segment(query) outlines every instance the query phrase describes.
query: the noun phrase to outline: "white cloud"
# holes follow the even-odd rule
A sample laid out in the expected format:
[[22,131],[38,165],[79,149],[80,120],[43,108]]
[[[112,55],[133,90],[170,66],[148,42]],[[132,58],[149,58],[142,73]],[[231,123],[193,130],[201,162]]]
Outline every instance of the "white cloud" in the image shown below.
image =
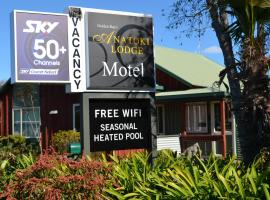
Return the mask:
[[209,47],[204,49],[203,52],[203,53],[210,54],[221,54],[222,52],[221,48],[217,46],[211,46]]

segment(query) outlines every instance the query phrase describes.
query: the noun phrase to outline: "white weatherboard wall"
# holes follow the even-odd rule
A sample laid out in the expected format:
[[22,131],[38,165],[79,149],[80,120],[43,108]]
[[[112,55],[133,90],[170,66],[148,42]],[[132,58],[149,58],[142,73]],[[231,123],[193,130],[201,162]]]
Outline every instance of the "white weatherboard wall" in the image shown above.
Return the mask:
[[158,136],[157,139],[157,150],[167,149],[171,149],[173,151],[177,151],[178,154],[181,153],[180,143],[179,136],[177,135],[165,135],[167,136],[163,135],[165,136]]

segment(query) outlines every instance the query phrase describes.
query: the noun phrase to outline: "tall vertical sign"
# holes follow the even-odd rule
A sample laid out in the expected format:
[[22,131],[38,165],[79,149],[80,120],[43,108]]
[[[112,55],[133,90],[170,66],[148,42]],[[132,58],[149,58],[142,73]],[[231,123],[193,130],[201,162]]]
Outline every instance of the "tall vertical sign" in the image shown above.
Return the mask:
[[[68,27],[69,41],[69,51],[70,73],[70,86],[69,91],[74,92],[84,92],[86,89],[86,84],[85,63],[85,43],[86,45],[85,38],[85,22],[84,15],[81,14],[81,10],[77,8],[70,8],[70,15],[68,19],[69,29]],[[76,16],[76,12],[78,12],[79,16]]]
[[68,24],[67,21],[67,15],[62,14],[42,13],[23,11],[14,11],[13,15],[14,25],[14,59],[15,63],[12,69],[12,82],[42,82],[65,83],[69,82],[68,36],[67,31]]

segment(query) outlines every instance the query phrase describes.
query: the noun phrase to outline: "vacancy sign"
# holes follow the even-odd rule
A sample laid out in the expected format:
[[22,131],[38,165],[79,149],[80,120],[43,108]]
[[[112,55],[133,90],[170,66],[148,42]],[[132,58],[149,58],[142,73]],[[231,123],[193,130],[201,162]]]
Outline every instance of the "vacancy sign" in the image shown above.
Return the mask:
[[14,27],[14,62],[12,70],[12,83],[19,82],[60,83],[69,83],[69,64],[68,41],[68,16],[64,14],[45,13],[22,11],[14,11],[13,15]]
[[68,90],[72,92],[85,92],[86,88],[85,63],[85,34],[84,15],[83,15],[79,18],[80,17],[69,16],[68,21],[69,27],[68,25],[69,43],[70,51],[69,51],[70,73],[70,87]]

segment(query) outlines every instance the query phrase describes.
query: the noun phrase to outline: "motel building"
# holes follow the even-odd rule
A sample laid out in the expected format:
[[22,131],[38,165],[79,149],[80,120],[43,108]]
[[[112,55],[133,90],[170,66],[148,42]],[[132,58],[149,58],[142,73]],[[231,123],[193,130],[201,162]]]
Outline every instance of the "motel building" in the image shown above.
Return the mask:
[[[189,146],[198,142],[202,151],[202,155],[206,156],[213,152],[218,155],[233,154],[237,153],[235,122],[229,108],[229,97],[228,93],[224,87],[216,88],[214,82],[218,80],[219,73],[222,69],[222,67],[201,55],[163,47],[155,47],[156,87],[156,91],[157,141],[157,149],[171,149],[179,153],[184,151]],[[30,138],[42,139],[42,145],[44,149],[50,144],[43,138],[50,138],[50,136],[59,130],[70,130],[72,129],[80,131],[80,105],[81,93],[71,93],[67,92],[65,84],[27,83],[19,83],[11,84],[11,80],[8,80],[0,86],[0,136],[15,135],[20,135]]]

